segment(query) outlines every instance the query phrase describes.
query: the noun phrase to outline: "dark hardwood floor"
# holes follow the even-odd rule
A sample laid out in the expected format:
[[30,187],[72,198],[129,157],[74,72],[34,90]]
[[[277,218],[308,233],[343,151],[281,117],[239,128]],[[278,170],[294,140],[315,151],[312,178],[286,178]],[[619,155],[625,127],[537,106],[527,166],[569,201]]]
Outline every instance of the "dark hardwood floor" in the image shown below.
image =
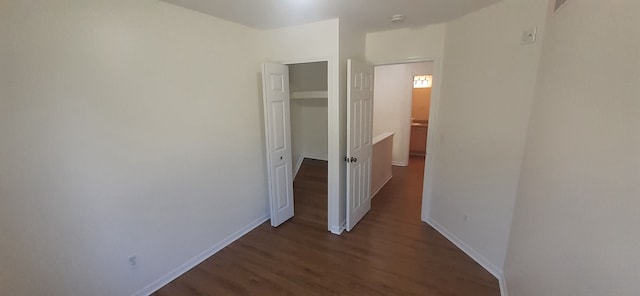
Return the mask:
[[319,229],[327,230],[327,209],[328,205],[327,196],[328,189],[327,184],[327,162],[323,161],[309,159],[305,159],[298,173],[295,177],[294,184],[294,208],[295,215],[291,222],[302,220],[306,222],[316,224]]
[[337,236],[327,232],[326,163],[306,160],[294,183],[296,217],[277,228],[273,228],[266,222],[155,293],[156,296],[180,295],[425,295],[500,296],[497,280],[435,230],[420,221],[420,211],[424,158],[412,157],[408,168],[393,167],[394,178],[373,198],[371,210],[352,232]]

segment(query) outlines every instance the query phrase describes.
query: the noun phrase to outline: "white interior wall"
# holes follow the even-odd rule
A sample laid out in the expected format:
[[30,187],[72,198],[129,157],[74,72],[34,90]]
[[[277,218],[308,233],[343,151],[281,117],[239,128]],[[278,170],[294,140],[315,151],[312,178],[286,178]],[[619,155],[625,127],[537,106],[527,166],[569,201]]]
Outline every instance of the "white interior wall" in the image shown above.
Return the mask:
[[[263,31],[260,31],[261,41],[259,45],[264,58],[270,61],[284,63],[304,63],[329,59],[329,69],[338,57],[338,37],[339,23],[337,19],[323,21],[296,26]],[[313,39],[308,37],[313,35]],[[328,86],[331,87],[330,81]]]
[[[0,68],[9,72],[10,92],[0,97],[0,144],[0,217],[1,295],[131,295],[252,223],[264,221],[268,211],[258,80],[258,32],[244,27],[158,1],[44,1],[1,1],[2,28],[11,30],[9,36],[1,36],[2,48],[11,50],[10,60]],[[137,254],[138,265],[133,269],[128,265],[128,256]]]
[[540,41],[543,37],[547,2],[534,0],[506,0],[468,15],[447,24],[437,136],[439,140],[431,200],[425,202],[430,204],[428,221],[455,240],[496,276],[502,275],[525,140],[539,59],[540,43],[524,46],[520,44],[522,31],[537,25]]
[[291,100],[290,106],[291,134],[292,158],[293,164],[292,171],[294,179],[303,158],[304,148],[304,135],[305,137],[304,128],[302,124],[304,122],[303,109],[303,105],[294,101],[296,100]]
[[446,24],[439,24],[416,28],[409,28],[372,33],[366,34],[366,57],[368,61],[376,65],[402,63],[413,61],[427,61],[441,58],[444,49],[444,45]]
[[373,138],[372,158],[371,179],[370,193],[373,198],[376,195],[392,177],[392,165],[393,133],[383,133]]
[[[0,140],[0,231],[3,235],[0,247],[0,287],[9,294],[129,294],[190,258],[267,211],[261,121],[257,85],[212,83],[230,75],[243,82],[258,71],[252,30],[153,1],[132,3],[52,5],[46,1],[30,2],[0,1]],[[508,287],[518,295],[548,295],[576,293],[582,295],[629,295],[637,291],[638,240],[629,236],[640,223],[633,211],[638,189],[639,109],[634,81],[638,81],[638,57],[637,20],[638,2],[623,0],[615,5],[593,0],[574,1],[549,22],[551,34],[545,51],[522,176],[507,265]],[[447,77],[460,77],[464,66],[474,74],[486,75],[477,85],[508,81],[528,92],[532,79],[524,79],[524,70],[515,72],[514,78],[502,80],[507,62],[534,72],[536,46],[518,52],[512,47],[523,26],[538,25],[540,4],[529,1],[508,1],[457,21],[448,33],[454,40],[447,43]],[[438,46],[419,38],[415,46],[398,47],[393,34],[412,36],[417,30],[400,30],[367,35],[367,59],[378,64],[437,56]],[[267,46],[273,61],[323,56],[321,48],[284,48],[274,42]],[[499,202],[482,198],[488,190],[481,190],[476,202],[466,194],[451,195],[480,212],[503,214],[501,210],[479,204]],[[242,169],[224,159],[238,148],[218,142],[221,137],[243,145]],[[470,142],[457,138],[450,144],[450,133],[462,130],[460,126],[447,126],[441,137],[447,148]],[[218,188],[216,184],[248,179],[259,185],[252,188]],[[447,228],[476,250],[487,242],[466,236],[456,227]],[[493,55],[490,47],[470,47],[487,40],[502,46],[509,39],[509,46]],[[456,57],[491,57],[486,63],[451,62]],[[125,257],[134,252],[139,256],[139,267],[130,273]],[[464,107],[461,101],[444,109],[447,118]],[[464,151],[455,151],[441,159],[450,168],[457,163],[451,159]],[[228,36],[236,42],[221,46],[213,36]],[[249,132],[240,134],[219,128],[232,124]],[[460,215],[460,208],[451,209],[436,206],[444,214]],[[217,72],[228,60],[245,61]],[[604,26],[587,20],[603,18],[611,21]],[[461,93],[470,94],[475,85],[464,84]],[[220,208],[241,210],[211,215]],[[278,33],[283,44],[290,31]],[[496,153],[487,160],[501,162]],[[547,241],[559,242],[559,246],[544,245]],[[495,42],[500,32],[505,40]],[[337,58],[337,47],[329,50]],[[491,188],[471,183],[474,188]],[[223,196],[240,196],[232,201]]]
[[290,89],[292,92],[301,91],[327,91],[328,87],[327,74],[328,76],[327,62],[316,62],[312,63],[302,63],[289,65],[290,79]]
[[[7,1],[0,1],[0,41],[3,41],[2,46],[0,46],[0,92],[8,92],[8,80],[9,76],[8,65],[9,60],[8,55],[8,45],[4,40],[8,40],[9,36],[9,9]],[[5,97],[6,93],[1,96]]]
[[421,75],[428,75],[433,74],[434,68],[433,62],[421,62],[419,63],[409,63],[379,66],[375,66],[374,105],[373,132],[374,136],[387,132],[391,132],[395,134],[393,144],[393,164],[399,166],[407,166],[409,157],[411,129],[411,118],[413,86],[413,82],[414,76]]
[[588,296],[611,295],[638,295],[640,291],[640,237],[638,233],[640,222],[640,99],[640,2],[633,0],[609,1],[584,0],[567,2],[557,13],[549,13],[536,93],[514,217],[505,271],[510,295],[525,296],[550,295],[577,295]]
[[311,159],[324,160],[328,159],[327,141],[328,127],[327,117],[328,113],[327,103],[326,100],[319,100],[311,99],[302,103],[302,111],[303,142],[303,147],[302,147],[304,156]]
[[[298,166],[305,157],[308,158],[328,161],[328,108],[327,99],[291,99],[291,106],[292,155],[296,171],[294,171],[294,176],[297,171]],[[290,78],[290,88],[292,92],[305,91],[327,91],[328,87],[327,74],[327,62],[318,62],[316,63],[306,63],[289,65]]]
[[[9,67],[9,47],[7,42],[9,39],[9,11],[8,2],[4,1],[0,1],[0,73],[0,112],[7,109],[3,104],[6,102],[1,98],[7,98],[9,94],[9,89],[10,85],[9,80],[10,76]],[[0,125],[0,139],[2,139],[7,127]],[[0,153],[5,150],[1,146],[4,141],[0,141]],[[4,115],[1,112],[0,117]]]
[[260,35],[260,46],[265,60],[283,63],[300,63],[323,60],[328,61],[328,117],[328,178],[328,221],[329,229],[334,232],[339,232],[344,209],[339,206],[344,203],[345,198],[344,191],[344,167],[341,154],[344,150],[341,145],[343,142],[341,134],[341,127],[345,124],[340,109],[342,105],[339,89],[339,22],[337,19],[284,28],[262,31]]
[[[7,41],[9,40],[9,9],[6,1],[0,1],[0,118],[9,117],[8,111],[7,99],[10,93],[9,88],[10,86],[9,81],[10,77],[9,68],[9,57]],[[0,233],[3,234],[0,238],[0,262],[12,262],[10,258],[13,255],[9,253],[2,247],[5,239],[10,239],[14,236],[13,231],[5,221],[0,217]],[[0,167],[7,167],[5,161],[9,158],[8,153],[9,144],[6,140],[10,132],[8,125],[4,124],[4,120],[0,119],[0,163]],[[15,272],[14,267],[6,264],[0,264],[0,287],[6,287],[7,291],[18,291],[11,285],[15,285],[10,282],[9,273]],[[6,171],[0,168],[0,201],[4,207],[6,197],[5,197],[3,184],[2,180],[6,179]],[[6,288],[0,288],[1,291]],[[0,213],[4,212],[0,209]],[[20,269],[19,265],[16,269]]]

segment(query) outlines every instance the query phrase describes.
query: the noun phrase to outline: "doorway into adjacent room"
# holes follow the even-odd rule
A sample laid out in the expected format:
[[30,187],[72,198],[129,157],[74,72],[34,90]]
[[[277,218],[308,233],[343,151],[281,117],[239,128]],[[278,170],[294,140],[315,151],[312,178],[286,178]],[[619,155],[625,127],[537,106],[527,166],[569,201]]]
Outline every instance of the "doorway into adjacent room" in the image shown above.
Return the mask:
[[[375,155],[374,166],[379,167],[381,162],[388,161],[383,167],[388,167],[388,178],[379,178],[385,183],[372,185],[379,188],[372,192],[381,191],[393,174],[412,174],[411,178],[420,178],[422,184],[426,170],[427,142],[430,116],[432,107],[431,98],[435,73],[435,66],[433,61],[382,65],[375,66],[374,110],[373,125],[374,136],[379,135],[378,139],[391,134],[392,141],[382,142],[374,145],[374,155],[378,145],[388,145],[391,151],[386,151],[387,156]],[[422,186],[418,188],[414,186],[411,190],[420,190],[418,197],[422,197]],[[372,175],[377,176],[377,172],[373,171]],[[372,182],[376,182],[375,178]]]

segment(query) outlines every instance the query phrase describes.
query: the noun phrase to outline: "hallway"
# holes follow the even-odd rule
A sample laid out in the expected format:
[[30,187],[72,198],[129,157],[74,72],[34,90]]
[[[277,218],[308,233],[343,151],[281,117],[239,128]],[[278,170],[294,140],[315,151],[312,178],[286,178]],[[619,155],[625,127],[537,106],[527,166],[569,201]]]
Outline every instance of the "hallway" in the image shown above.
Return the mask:
[[423,157],[411,157],[409,167],[393,167],[393,179],[373,198],[371,210],[352,232],[337,236],[326,232],[326,162],[305,161],[295,183],[296,216],[278,228],[273,228],[266,222],[154,294],[158,296],[179,295],[371,295],[500,296],[497,280],[490,274],[431,227],[420,221],[420,209],[424,162]]

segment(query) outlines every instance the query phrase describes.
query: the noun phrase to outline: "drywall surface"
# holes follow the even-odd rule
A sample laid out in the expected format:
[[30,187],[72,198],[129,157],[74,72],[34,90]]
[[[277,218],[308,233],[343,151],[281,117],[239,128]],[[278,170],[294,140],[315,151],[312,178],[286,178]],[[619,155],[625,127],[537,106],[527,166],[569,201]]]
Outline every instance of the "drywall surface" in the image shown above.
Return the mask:
[[541,41],[546,13],[546,2],[533,0],[507,0],[473,13],[447,24],[441,93],[438,113],[437,134],[429,136],[437,137],[439,144],[436,156],[430,164],[435,167],[431,200],[423,201],[430,206],[429,217],[480,255],[475,258],[495,274],[500,275],[504,264],[524,147],[540,52],[540,43],[524,46],[519,43],[524,29],[536,26]]
[[395,63],[401,63],[409,61],[417,61],[432,60],[442,57],[444,46],[446,24],[440,24],[417,28],[410,28],[371,33],[366,35],[366,60],[377,65]]
[[393,133],[386,133],[376,136],[373,141],[372,156],[371,181],[371,186],[370,191],[372,196],[381,190],[384,186],[392,177],[392,163]]
[[328,229],[337,231],[340,227],[341,215],[344,215],[344,208],[340,209],[340,204],[346,201],[342,185],[344,181],[344,164],[342,160],[343,144],[341,133],[341,127],[344,123],[340,108],[339,77],[339,23],[336,19],[296,26],[265,31],[260,33],[263,60],[284,63],[301,63],[313,61],[328,60],[327,71],[329,77],[327,88],[329,97],[327,101],[328,109],[328,176]]
[[[9,24],[8,20],[9,16],[9,8],[6,1],[0,0],[0,118],[4,118],[9,117],[7,102],[8,104],[9,86],[9,51],[9,34],[8,30]],[[0,119],[0,167],[5,167],[8,157],[7,152],[9,147],[6,139],[9,133],[9,127]],[[6,264],[0,264],[0,292],[5,290],[9,290],[10,285],[13,285],[7,275],[11,272],[15,272],[14,267]],[[6,178],[6,174],[5,170],[0,169],[0,202],[4,208],[4,185],[2,180]],[[0,246],[0,262],[10,262],[10,257],[13,255],[7,252]],[[0,223],[0,234],[6,236],[11,232],[8,224]],[[4,239],[0,237],[0,244],[3,244]],[[4,221],[0,217],[0,222]]]
[[290,83],[290,89],[292,92],[301,91],[327,91],[328,87],[328,67],[327,62],[315,62],[313,63],[302,63],[289,65]]
[[413,92],[413,82],[414,76],[428,74],[432,74],[433,68],[433,62],[421,62],[419,63],[412,63],[378,66],[375,67],[374,97],[373,134],[376,135],[388,132],[394,133],[393,148],[393,164],[400,166],[408,166],[411,126],[412,96]]
[[339,23],[337,19],[329,20],[297,26],[270,30],[260,32],[262,53],[268,61],[284,63],[299,63],[308,62],[311,60],[319,60],[337,58],[338,52],[338,37]]
[[328,123],[327,118],[328,114],[327,101],[324,99],[305,99],[303,100],[292,100],[291,105],[292,153],[293,160],[296,162],[305,157],[313,159],[324,160],[328,160]]
[[302,114],[303,120],[302,124],[304,132],[304,144],[303,149],[305,156],[314,159],[323,160],[327,160],[328,155],[327,146],[328,124],[327,120],[328,112],[326,100],[312,100],[314,99],[302,102]]
[[[257,74],[259,70],[256,31],[158,1],[43,1],[3,1],[1,20],[9,24],[8,36],[2,36],[2,49],[10,48],[10,60],[1,68],[9,70],[11,85],[9,94],[2,93],[0,115],[0,217],[1,295],[131,295],[268,213],[268,206]],[[127,259],[137,254],[137,265],[132,268]]]
[[[291,99],[291,117],[292,155],[295,167],[304,157],[315,159],[324,160],[328,160],[328,103],[326,98],[322,99]],[[328,73],[327,62],[317,62],[315,63],[306,63],[289,65],[290,82],[290,88],[292,92],[305,91],[327,91],[328,87]]]
[[290,120],[291,124],[290,128],[291,134],[291,149],[293,165],[292,170],[292,174],[294,178],[297,173],[298,165],[304,156],[304,130],[303,126],[304,118],[302,112],[302,104],[298,103],[293,99],[290,103]]
[[505,271],[510,295],[521,296],[554,295],[572,295],[591,296],[608,295],[623,296],[640,294],[640,237],[637,232],[640,226],[640,116],[640,2],[633,0],[610,1],[582,0],[567,2],[558,12],[549,14],[536,93],[514,217]]
[[9,15],[9,7],[7,1],[3,0],[0,0],[0,98],[6,97],[8,90],[8,86],[9,73],[8,69],[9,55],[9,21],[8,23]]

